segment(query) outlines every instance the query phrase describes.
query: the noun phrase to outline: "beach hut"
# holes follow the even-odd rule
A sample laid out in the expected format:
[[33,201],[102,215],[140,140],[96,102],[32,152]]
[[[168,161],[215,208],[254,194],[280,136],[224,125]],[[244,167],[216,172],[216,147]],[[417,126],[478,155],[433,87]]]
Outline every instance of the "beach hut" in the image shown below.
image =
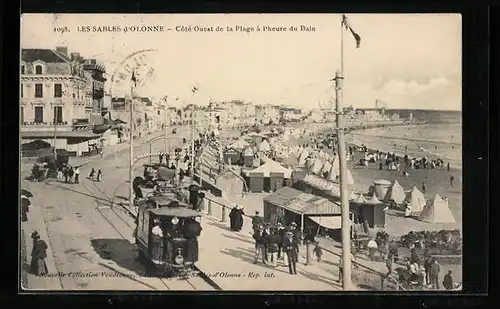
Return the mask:
[[387,192],[391,184],[389,181],[382,179],[374,181],[373,180],[374,187],[374,191],[379,199],[384,199]]
[[383,200],[386,202],[394,201],[398,206],[399,205],[405,200],[406,196],[405,192],[403,188],[396,179],[393,183],[392,185],[387,191],[385,196]]
[[[270,172],[269,183],[269,191],[274,192],[279,189],[283,187],[285,177],[283,172]],[[264,190],[267,191],[266,184],[266,179],[264,179]]]
[[364,212],[370,218],[369,223],[371,227],[378,228],[385,228],[385,214],[386,214],[384,210],[385,206],[382,201],[378,199],[374,191],[371,196],[366,199],[366,204]]
[[264,152],[269,152],[271,149],[271,147],[268,141],[267,140],[263,140],[259,145],[259,151]]
[[456,223],[455,219],[448,205],[448,201],[442,198],[437,193],[433,200],[429,200],[419,216],[419,220],[422,221],[432,223]]
[[240,151],[234,148],[230,147],[231,148],[226,149],[224,153],[224,162],[228,164],[235,165],[241,164],[240,163],[242,156]]
[[243,151],[244,166],[249,167],[253,167],[253,163],[254,157],[255,154],[253,149],[250,146]]
[[249,181],[249,190],[252,192],[260,192],[264,191],[264,176],[262,172],[252,172],[252,171],[248,173]]
[[424,195],[419,189],[414,186],[411,191],[407,193],[405,201],[407,201],[410,205],[413,213],[421,213],[424,208],[426,204],[425,196]]

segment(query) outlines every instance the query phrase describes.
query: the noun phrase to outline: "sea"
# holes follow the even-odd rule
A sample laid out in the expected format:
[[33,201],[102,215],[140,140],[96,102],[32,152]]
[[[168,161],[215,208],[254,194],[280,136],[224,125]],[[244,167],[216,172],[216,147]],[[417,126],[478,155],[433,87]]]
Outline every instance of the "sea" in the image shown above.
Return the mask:
[[381,128],[374,128],[362,130],[356,130],[348,135],[347,140],[356,144],[363,144],[372,149],[377,149],[384,152],[389,151],[399,154],[407,153],[411,156],[417,157],[421,157],[425,156],[431,159],[441,158],[452,167],[462,169],[462,135],[461,112],[440,111],[422,112],[419,115],[417,110],[417,119],[426,121],[427,124],[398,126],[392,126]]

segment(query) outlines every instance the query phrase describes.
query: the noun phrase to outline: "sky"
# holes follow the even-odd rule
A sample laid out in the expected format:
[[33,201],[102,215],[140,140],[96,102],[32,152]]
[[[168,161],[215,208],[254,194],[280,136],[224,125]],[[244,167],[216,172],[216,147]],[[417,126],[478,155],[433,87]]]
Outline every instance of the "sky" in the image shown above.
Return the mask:
[[[341,32],[343,32],[344,77],[343,106],[353,105],[358,108],[375,107],[375,99],[381,100],[390,108],[461,110],[461,50],[461,15],[455,14],[347,14],[351,27],[361,38],[360,48],[356,48],[356,41],[350,32],[341,28],[341,14],[139,14],[135,15],[113,14],[23,14],[21,18],[21,48],[42,48],[53,49],[57,46],[68,46],[69,53],[78,52],[84,57],[95,58],[103,62],[109,75],[120,69],[119,64],[129,55],[139,50],[152,49],[144,54],[144,61],[154,69],[154,74],[137,90],[141,96],[149,96],[155,99],[165,96],[181,98],[178,102],[191,102],[204,105],[210,100],[242,100],[257,103],[281,104],[305,108],[326,108],[335,97],[334,84],[330,81],[341,67]],[[130,31],[137,26],[163,26],[164,32],[142,32]],[[129,83],[123,82],[112,87],[113,96],[124,95],[129,87]],[[206,32],[194,31],[189,32],[175,31],[181,27],[212,27],[213,31]],[[121,32],[94,32],[92,27],[120,26]],[[257,27],[285,27],[287,31],[257,31]],[[300,25],[314,27],[314,31],[300,31]],[[253,31],[236,31],[237,26],[244,28],[253,27]],[[191,91],[194,85],[199,89],[194,96]],[[90,32],[78,31],[90,25]],[[229,32],[226,27],[232,27],[235,31]],[[54,30],[66,28],[64,33]],[[214,31],[220,26],[224,31]],[[299,31],[290,31],[293,26]]]

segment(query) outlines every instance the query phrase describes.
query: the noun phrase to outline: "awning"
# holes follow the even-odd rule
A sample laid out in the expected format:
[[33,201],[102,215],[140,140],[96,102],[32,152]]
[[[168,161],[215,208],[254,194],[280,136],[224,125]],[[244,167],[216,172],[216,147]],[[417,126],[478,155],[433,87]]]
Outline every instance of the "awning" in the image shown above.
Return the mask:
[[[335,216],[325,217],[317,216],[319,217],[313,216],[309,218],[321,226],[328,229],[341,229],[342,225],[341,226],[342,219],[341,221],[341,216]],[[350,220],[351,224],[352,226],[352,220],[351,222]]]
[[[56,137],[59,138],[96,138],[101,136],[85,130],[79,131],[56,131]],[[54,138],[54,131],[30,131],[26,132],[20,132],[21,138],[30,139]]]

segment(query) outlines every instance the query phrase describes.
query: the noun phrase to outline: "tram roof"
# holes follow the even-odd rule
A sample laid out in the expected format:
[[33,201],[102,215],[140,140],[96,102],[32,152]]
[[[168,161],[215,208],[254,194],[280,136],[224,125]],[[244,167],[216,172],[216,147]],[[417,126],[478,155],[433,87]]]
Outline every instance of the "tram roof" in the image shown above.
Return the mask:
[[150,210],[150,212],[158,216],[180,217],[185,218],[194,217],[198,217],[202,215],[199,212],[189,208],[181,207],[163,207],[159,208]]

